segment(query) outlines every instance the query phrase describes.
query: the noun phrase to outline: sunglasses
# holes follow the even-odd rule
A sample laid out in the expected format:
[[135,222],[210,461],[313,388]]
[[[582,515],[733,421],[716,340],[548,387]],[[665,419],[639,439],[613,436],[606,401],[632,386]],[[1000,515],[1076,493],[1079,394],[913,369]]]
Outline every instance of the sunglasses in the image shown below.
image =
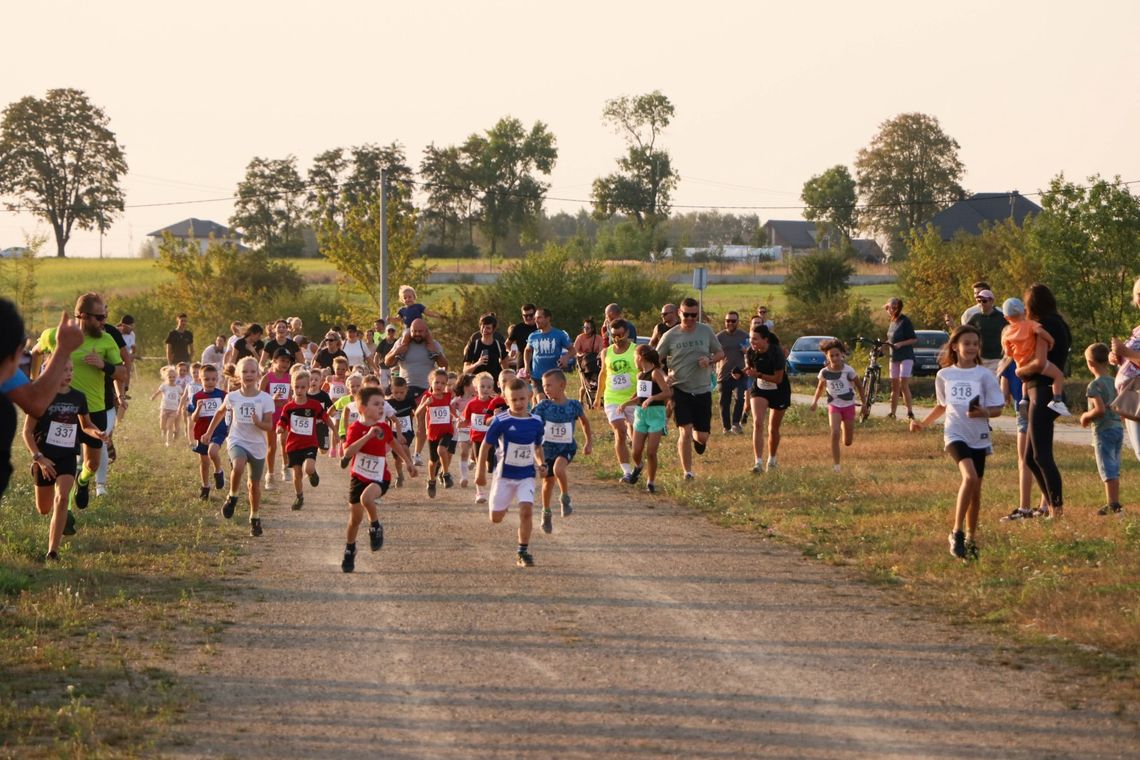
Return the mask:
[[89,317],[97,321],[101,322],[105,322],[108,316],[106,313],[102,314],[88,313],[81,313],[80,317],[84,316]]
[[688,319],[695,319],[698,317],[698,313],[694,312],[681,312],[682,317]]
[[736,323],[739,321],[736,319],[724,319],[725,323]]
[[980,297],[975,300],[980,303],[984,303],[992,301],[994,299],[988,298],[982,298]]
[[523,312],[522,315],[524,319],[527,319],[535,317],[535,312]]

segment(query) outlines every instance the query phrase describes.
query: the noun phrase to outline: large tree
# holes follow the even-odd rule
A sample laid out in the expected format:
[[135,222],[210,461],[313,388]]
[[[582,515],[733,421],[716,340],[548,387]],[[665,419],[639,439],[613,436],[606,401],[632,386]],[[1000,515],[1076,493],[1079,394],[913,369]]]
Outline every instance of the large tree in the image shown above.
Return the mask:
[[632,217],[640,227],[652,229],[669,214],[671,194],[679,179],[678,173],[673,169],[668,151],[657,147],[657,139],[674,117],[674,107],[667,97],[658,91],[638,96],[624,96],[608,101],[603,110],[603,122],[615,130],[627,142],[627,153],[618,160],[618,171],[594,180],[592,194],[596,215],[600,218],[607,218],[619,213]]
[[544,123],[536,121],[528,131],[519,119],[505,116],[484,134],[471,134],[461,148],[469,173],[469,179],[478,196],[480,227],[491,243],[490,253],[494,257],[498,243],[512,230],[534,222],[541,211],[548,184],[539,179],[539,175],[549,175],[557,159],[556,139]]
[[243,231],[246,241],[270,254],[299,255],[303,245],[301,230],[305,208],[305,183],[298,173],[296,158],[290,155],[283,159],[253,158],[247,166],[245,177],[238,186],[234,213],[229,222]]
[[854,235],[858,220],[856,183],[846,166],[840,164],[829,168],[821,174],[813,176],[804,184],[801,196],[805,206],[803,217],[808,220],[832,225],[849,239]]
[[124,152],[110,128],[107,115],[91,102],[83,91],[73,89],[52,89],[43,99],[27,96],[5,108],[0,126],[0,193],[18,196],[25,208],[52,224],[57,247],[57,256],[64,257],[73,228],[106,230],[113,218],[124,209],[124,195],[118,183],[127,170]]
[[377,197],[380,191],[381,171],[385,172],[389,182],[389,198],[397,200],[396,210],[403,214],[410,214],[414,211],[411,189],[412,171],[407,162],[403,146],[396,141],[384,146],[369,143],[358,146],[331,149],[316,156],[308,173],[309,188],[307,197],[308,215],[314,228],[319,228],[327,222],[343,225],[349,209],[367,205]]
[[419,172],[426,197],[422,213],[440,246],[458,247],[458,233],[465,225],[469,245],[474,245],[474,225],[478,221],[477,206],[477,193],[471,182],[470,165],[465,161],[463,152],[457,146],[436,147],[433,142],[425,148]]
[[863,201],[862,224],[872,231],[889,236],[892,255],[905,254],[905,242],[911,230],[922,227],[938,212],[960,198],[964,191],[959,182],[965,169],[958,156],[959,144],[944,132],[936,118],[922,113],[904,113],[882,123],[869,146],[860,150],[855,163],[858,188]]

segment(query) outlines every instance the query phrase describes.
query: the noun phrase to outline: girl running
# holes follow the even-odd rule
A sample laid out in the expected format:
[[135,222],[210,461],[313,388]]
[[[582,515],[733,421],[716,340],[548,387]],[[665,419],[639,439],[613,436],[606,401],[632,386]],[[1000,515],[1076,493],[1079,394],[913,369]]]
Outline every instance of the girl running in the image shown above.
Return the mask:
[[[471,441],[475,457],[477,462],[489,423],[488,412],[492,401],[495,397],[495,386],[493,376],[488,372],[481,372],[474,378],[477,391],[476,397],[467,402],[463,410],[462,417],[470,429]],[[483,487],[476,484],[476,492],[475,503],[486,503],[487,496]]]
[[846,363],[846,348],[841,341],[834,339],[820,342],[820,350],[826,355],[826,366],[818,373],[818,383],[810,408],[814,412],[822,395],[826,392],[834,471],[839,473],[841,454],[840,437],[842,432],[844,446],[851,446],[853,442],[855,415],[855,393],[857,389],[862,405],[867,406],[864,390],[854,369]]
[[160,429],[164,445],[168,447],[175,441],[178,435],[181,408],[180,404],[183,390],[178,384],[176,367],[166,366],[159,371],[162,382],[149,399],[153,400],[161,396],[162,400],[160,406]]
[[464,488],[468,486],[468,479],[472,447],[472,438],[470,425],[464,414],[467,404],[476,397],[476,392],[473,375],[465,373],[457,377],[453,392],[455,397],[452,403],[452,417],[456,420],[455,441],[458,447],[460,482],[460,486]]
[[[293,387],[289,370],[292,363],[292,357],[287,349],[279,347],[273,356],[270,367],[260,382],[260,390],[267,393],[272,397],[275,407],[273,422],[275,428],[267,434],[267,470],[265,480],[265,490],[272,490],[272,483],[279,446],[278,424],[284,406],[289,402]],[[282,464],[281,476],[283,481],[288,479],[288,468],[285,461],[286,457],[281,456]]]
[[658,463],[657,456],[659,445],[666,426],[666,403],[672,396],[672,390],[662,369],[660,357],[656,350],[647,345],[639,345],[634,355],[639,373],[637,377],[636,395],[622,406],[633,406],[635,410],[632,459],[635,473],[640,474],[644,465],[646,472],[646,492],[655,494],[655,479]]
[[981,491],[987,455],[992,453],[989,418],[1000,416],[1004,400],[994,373],[980,364],[980,332],[972,326],[960,325],[954,329],[939,361],[942,368],[937,374],[935,384],[937,404],[923,421],[911,420],[910,427],[912,433],[921,430],[945,414],[944,447],[957,463],[961,477],[952,530],[949,536],[950,553],[958,559],[978,559],[975,537],[980,509]]
[[765,471],[763,455],[765,442],[765,422],[767,422],[767,471],[777,468],[777,454],[780,442],[780,429],[783,417],[791,402],[790,382],[786,373],[786,360],[778,339],[765,325],[760,324],[753,329],[750,339],[750,346],[745,353],[745,367],[742,373],[753,381],[750,393],[753,424],[753,450],[755,461],[752,473],[761,473]]

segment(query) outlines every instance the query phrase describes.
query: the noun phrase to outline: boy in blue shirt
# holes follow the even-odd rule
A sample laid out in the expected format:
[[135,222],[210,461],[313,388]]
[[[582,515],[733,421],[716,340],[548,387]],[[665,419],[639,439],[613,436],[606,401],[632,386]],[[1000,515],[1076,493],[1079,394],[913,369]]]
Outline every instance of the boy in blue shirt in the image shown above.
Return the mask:
[[494,418],[487,431],[479,455],[476,486],[486,487],[489,456],[493,448],[496,452],[497,464],[491,486],[489,505],[491,522],[501,523],[512,501],[517,501],[519,511],[518,544],[516,563],[519,567],[533,567],[534,561],[529,551],[529,540],[532,529],[532,516],[535,468],[535,448],[543,443],[544,426],[542,420],[528,412],[529,390],[526,381],[516,378],[505,389],[510,412]]
[[569,464],[576,454],[575,421],[581,422],[585,437],[584,454],[589,455],[592,449],[590,427],[581,404],[577,399],[568,399],[565,394],[566,378],[562,370],[555,369],[547,371],[542,378],[546,397],[531,412],[544,422],[544,436],[542,448],[542,462],[544,466],[542,490],[542,531],[548,534],[552,532],[552,512],[550,505],[555,478],[558,482],[560,491],[561,516],[566,517],[572,512],[567,473]]

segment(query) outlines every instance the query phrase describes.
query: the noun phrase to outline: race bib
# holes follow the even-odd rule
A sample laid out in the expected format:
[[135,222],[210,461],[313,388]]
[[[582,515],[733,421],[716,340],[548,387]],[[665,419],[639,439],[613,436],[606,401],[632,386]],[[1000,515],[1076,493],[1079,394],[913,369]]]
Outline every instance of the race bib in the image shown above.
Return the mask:
[[827,389],[830,396],[834,398],[845,394],[850,391],[850,385],[846,379],[839,379],[835,380],[827,380]]
[[534,449],[533,445],[524,445],[508,442],[507,445],[504,460],[505,465],[520,467],[533,466],[534,462]]
[[181,396],[181,390],[176,387],[174,388],[166,389],[164,392],[164,401],[166,406],[171,407],[175,407],[177,406]]
[[430,420],[430,424],[436,426],[449,424],[451,420],[451,416],[450,407],[444,406],[434,406],[429,408]]
[[287,398],[291,391],[291,387],[289,383],[281,383],[276,382],[268,384],[270,395],[276,397],[280,394],[281,399]]
[[574,442],[573,433],[573,422],[554,422],[548,421],[545,423],[544,442],[556,444],[569,444]]
[[413,423],[412,417],[408,416],[404,416],[402,417],[396,417],[399,422],[400,430],[403,433],[411,432]]
[[970,403],[971,399],[980,394],[979,384],[973,381],[960,380],[949,382],[946,386],[947,404],[957,406],[966,406]]
[[462,427],[457,430],[455,434],[455,441],[459,443],[468,442],[471,440],[471,430],[467,427]]
[[77,437],[77,423],[64,423],[56,421],[51,421],[48,428],[46,438],[46,444],[53,446],[65,448],[72,448],[76,445]]
[[255,417],[257,409],[257,404],[251,403],[240,403],[237,408],[237,414],[239,422],[251,423]]
[[483,417],[473,417],[471,423],[471,429],[476,432],[484,433],[489,429],[489,425]]
[[314,428],[314,418],[310,417],[304,417],[294,414],[290,416],[290,429],[292,433],[301,436],[312,436]]
[[758,380],[757,383],[757,388],[761,390],[776,390],[778,386],[774,383],[766,381]]
[[330,398],[335,401],[343,397],[348,394],[347,387],[343,384],[335,384],[330,386],[329,393]]
[[637,397],[646,399],[649,398],[653,395],[652,388],[653,384],[651,380],[638,380],[637,385]]
[[353,405],[349,405],[345,411],[346,416],[345,421],[345,425],[346,429],[359,419],[359,415]]
[[614,374],[609,376],[609,383],[611,391],[624,391],[632,387],[631,379],[629,375],[625,374]]
[[352,472],[366,479],[373,481],[381,481],[384,472],[385,462],[385,457],[361,453],[357,453],[353,461]]
[[217,398],[208,398],[206,399],[200,399],[197,404],[199,417],[208,419],[214,417],[220,406],[221,400]]

